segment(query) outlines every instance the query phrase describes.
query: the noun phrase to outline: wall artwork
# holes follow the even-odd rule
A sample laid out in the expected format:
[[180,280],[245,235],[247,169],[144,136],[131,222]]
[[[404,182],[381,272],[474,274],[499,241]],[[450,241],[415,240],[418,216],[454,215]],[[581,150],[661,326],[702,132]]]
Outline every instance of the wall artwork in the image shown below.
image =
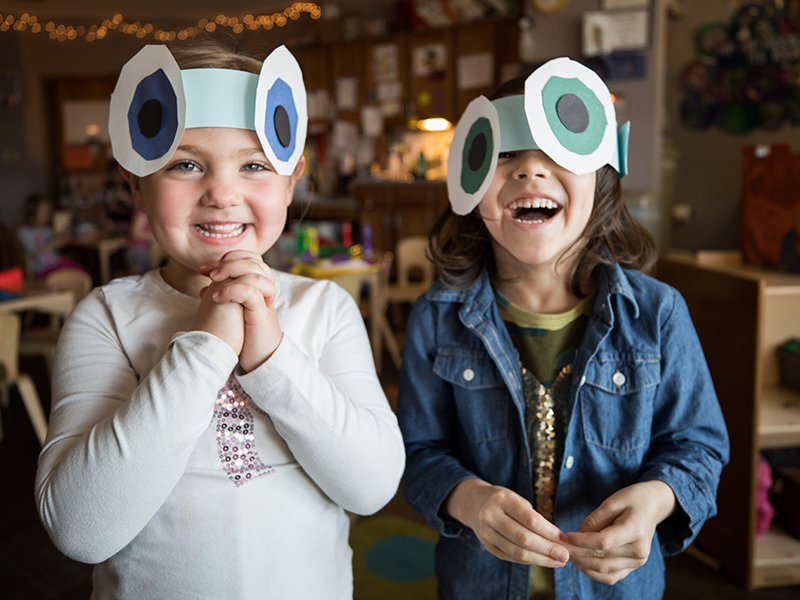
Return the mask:
[[681,120],[686,127],[699,130],[717,127],[729,133],[740,134],[756,129],[775,130],[785,125],[800,126],[800,0],[764,0],[745,3],[736,10],[728,21],[704,24],[695,31],[695,59],[684,67],[681,77],[684,96],[680,108]]

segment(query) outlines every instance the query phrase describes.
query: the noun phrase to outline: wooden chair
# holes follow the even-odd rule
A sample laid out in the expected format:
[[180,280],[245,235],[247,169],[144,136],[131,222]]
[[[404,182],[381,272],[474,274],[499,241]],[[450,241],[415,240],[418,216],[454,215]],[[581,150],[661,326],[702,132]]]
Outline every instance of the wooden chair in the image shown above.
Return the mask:
[[[32,424],[40,444],[44,445],[47,428],[47,421],[35,386],[29,375],[19,372],[18,365],[18,353],[20,337],[21,323],[19,316],[14,313],[0,313],[0,400],[5,407],[9,404],[9,389],[11,385],[16,385]],[[3,436],[2,423],[0,423],[0,441]]]
[[403,237],[397,242],[394,259],[396,265],[397,279],[395,284],[389,284],[387,291],[387,299],[389,303],[412,303],[423,293],[428,289],[435,279],[435,271],[433,265],[427,256],[427,238],[423,236]]
[[[53,362],[57,340],[60,333],[62,322],[60,317],[53,314],[47,327],[27,328],[22,332],[19,347],[20,354],[25,356],[36,355],[44,356],[47,366],[48,376],[52,373]],[[72,290],[75,304],[88,294],[92,286],[92,277],[87,273],[77,269],[62,269],[52,273],[45,278],[45,284],[49,287]]]
[[387,290],[387,309],[392,311],[392,322],[397,323],[403,322],[404,318],[401,308],[401,304],[411,304],[431,286],[435,279],[435,270],[434,266],[427,256],[427,238],[423,236],[412,236],[399,239],[397,243],[394,258],[396,266],[397,278],[396,283],[389,283]]
[[[370,339],[373,349],[376,371],[380,374],[382,370],[382,347],[385,345],[395,366],[399,369],[401,364],[401,353],[385,316],[387,302],[386,295],[386,273],[380,271],[379,273],[367,275],[346,273],[329,278],[349,292],[361,309],[362,315],[370,320]],[[365,306],[361,300],[361,292],[364,285],[368,285],[369,303]]]

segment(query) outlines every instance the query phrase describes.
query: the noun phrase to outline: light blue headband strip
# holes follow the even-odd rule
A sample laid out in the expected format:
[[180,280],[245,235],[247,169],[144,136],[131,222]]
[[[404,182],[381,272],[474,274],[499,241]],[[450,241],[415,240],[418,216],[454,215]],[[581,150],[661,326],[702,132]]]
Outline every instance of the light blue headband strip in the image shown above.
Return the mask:
[[[492,105],[496,108],[500,127],[500,145],[499,152],[535,149],[540,149],[532,137],[530,128],[525,111],[524,95],[521,94],[492,100]],[[621,178],[628,174],[628,152],[630,129],[630,122],[626,122],[617,132],[617,138],[619,158],[619,171]]]
[[181,74],[186,102],[185,128],[212,127],[220,127],[255,130],[255,108],[256,90],[259,78],[257,74],[239,70],[206,68],[181,70]]
[[539,148],[533,140],[524,107],[525,95],[519,94],[491,101],[497,111],[500,128],[500,145],[499,152],[535,149]]

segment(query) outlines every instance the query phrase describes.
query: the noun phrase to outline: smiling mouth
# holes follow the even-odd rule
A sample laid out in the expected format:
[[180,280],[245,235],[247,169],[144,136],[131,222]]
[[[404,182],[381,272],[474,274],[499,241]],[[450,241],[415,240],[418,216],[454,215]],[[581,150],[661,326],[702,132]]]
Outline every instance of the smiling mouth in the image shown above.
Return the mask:
[[530,200],[523,200],[515,201],[506,208],[511,211],[512,218],[516,221],[522,223],[542,223],[547,221],[559,213],[562,209],[561,205],[549,199],[543,198],[537,198]]
[[244,231],[247,225],[243,224],[197,224],[193,226],[199,233],[207,237],[222,239],[235,237],[241,235]]

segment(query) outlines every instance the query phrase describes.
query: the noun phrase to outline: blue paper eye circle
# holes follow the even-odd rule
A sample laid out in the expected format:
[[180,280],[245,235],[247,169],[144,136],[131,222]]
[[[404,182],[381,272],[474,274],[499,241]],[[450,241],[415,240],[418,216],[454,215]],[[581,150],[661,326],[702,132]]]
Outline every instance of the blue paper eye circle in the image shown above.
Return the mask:
[[176,94],[169,79],[162,69],[159,69],[138,83],[127,115],[132,149],[146,160],[157,160],[170,151],[178,131],[178,108]]
[[298,116],[293,94],[290,86],[283,79],[277,78],[267,93],[267,104],[264,119],[263,130],[270,147],[280,161],[288,161],[294,152],[296,145],[298,125]]

